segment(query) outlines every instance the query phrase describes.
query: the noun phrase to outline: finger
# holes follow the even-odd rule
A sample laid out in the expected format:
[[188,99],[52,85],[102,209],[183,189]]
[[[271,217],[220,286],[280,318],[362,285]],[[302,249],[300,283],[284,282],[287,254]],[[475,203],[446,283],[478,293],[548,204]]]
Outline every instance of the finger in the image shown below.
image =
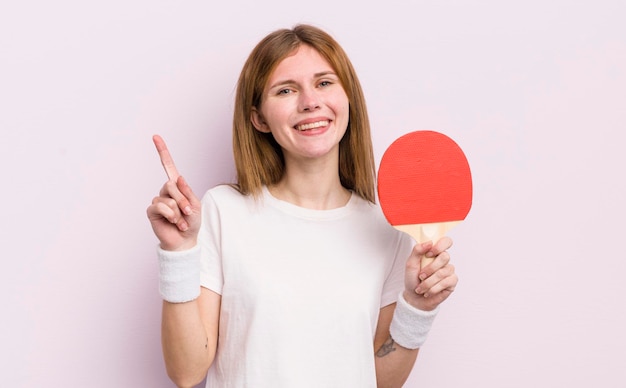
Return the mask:
[[432,247],[432,242],[428,241],[430,242],[419,243],[414,246],[410,256],[407,261],[405,270],[407,275],[416,277],[421,268],[421,261],[424,257],[424,254],[429,251]]
[[453,265],[449,264],[439,269],[431,275],[421,281],[415,291],[419,294],[425,293],[432,288],[437,284],[443,280],[449,277],[454,275],[455,269]]
[[424,300],[431,304],[434,308],[444,302],[454,291],[454,290],[445,289],[435,294],[428,294],[430,295],[424,297]]
[[[428,263],[420,268],[419,278],[422,282],[423,281],[431,276],[441,269],[448,265],[450,261],[450,256],[448,252],[444,251],[434,258],[430,258]],[[424,261],[421,262],[424,264]]]
[[186,215],[190,215],[192,212],[192,208],[189,200],[186,196],[181,190],[178,183],[179,181],[183,180],[182,176],[179,176],[177,181],[170,180],[165,183],[161,190],[159,194],[161,197],[168,198],[175,200],[177,204],[179,209]]
[[163,167],[164,168],[169,180],[176,180],[179,176],[179,174],[169,151],[163,139],[158,135],[153,135],[153,141],[159,154],[160,160]]
[[416,252],[419,256],[423,256],[428,252],[432,250],[433,244],[430,240],[426,242],[420,243],[415,245],[414,248],[415,254]]
[[428,252],[426,252],[422,261],[422,266],[421,271],[419,276],[420,280],[422,280],[429,276],[440,267],[434,266],[433,267],[434,259],[440,256],[444,252],[451,247],[453,243],[451,238],[444,236],[437,241]]
[[446,277],[434,285],[429,289],[422,295],[426,298],[433,297],[443,293],[448,294],[454,291],[458,282],[458,278],[456,274],[451,275]]
[[177,226],[180,231],[186,231],[190,227],[182,215],[176,201],[170,198],[157,197],[153,199],[152,205],[148,209],[149,219],[155,219],[159,218],[164,219],[170,223]]
[[184,197],[186,202],[185,207],[181,207],[185,213],[185,214],[189,215],[192,213],[192,209],[199,209],[201,206],[201,202],[196,196],[191,188],[188,184],[184,177],[180,176],[177,181],[177,187]]
[[426,254],[422,260],[422,264],[420,270],[419,279],[423,281],[425,279],[429,277],[438,270],[446,265],[450,262],[450,255],[448,251],[444,251],[435,257],[428,257],[432,250],[429,250]]
[[437,256],[441,253],[447,250],[452,247],[453,242],[451,238],[447,236],[444,236],[435,243],[430,251],[426,253],[426,257],[432,258]]
[[173,224],[177,223],[181,217],[180,212],[176,203],[172,198],[155,197],[152,202],[152,209],[150,213],[155,218],[162,218]]

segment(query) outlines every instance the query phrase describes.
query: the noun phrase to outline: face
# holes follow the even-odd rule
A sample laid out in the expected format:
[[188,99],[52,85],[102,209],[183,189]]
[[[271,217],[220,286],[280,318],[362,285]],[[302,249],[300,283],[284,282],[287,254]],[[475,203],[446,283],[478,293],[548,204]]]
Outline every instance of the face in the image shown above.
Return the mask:
[[270,77],[264,91],[261,109],[253,111],[251,119],[254,126],[259,131],[271,133],[282,149],[287,163],[291,160],[337,157],[339,142],[345,133],[349,118],[349,100],[332,66],[311,46],[301,45],[295,53],[280,62]]

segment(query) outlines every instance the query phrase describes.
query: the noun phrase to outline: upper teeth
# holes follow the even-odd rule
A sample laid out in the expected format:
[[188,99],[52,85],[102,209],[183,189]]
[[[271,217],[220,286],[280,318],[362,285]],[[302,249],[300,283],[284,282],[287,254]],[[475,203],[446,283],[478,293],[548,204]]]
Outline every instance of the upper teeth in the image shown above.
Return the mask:
[[325,120],[317,122],[311,123],[295,126],[297,130],[302,131],[320,127],[325,126],[327,126],[329,122],[326,120]]

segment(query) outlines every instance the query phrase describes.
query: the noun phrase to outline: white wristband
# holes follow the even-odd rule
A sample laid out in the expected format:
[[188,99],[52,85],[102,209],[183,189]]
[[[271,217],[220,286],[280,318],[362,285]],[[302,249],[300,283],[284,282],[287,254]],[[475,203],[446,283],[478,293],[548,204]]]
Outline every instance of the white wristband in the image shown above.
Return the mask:
[[164,300],[172,303],[181,303],[190,301],[196,299],[200,293],[200,248],[199,245],[191,249],[183,251],[166,251],[157,246],[157,254],[159,262],[159,290],[161,295]]
[[411,306],[404,298],[402,291],[398,298],[395,310],[390,327],[390,333],[393,340],[399,345],[408,349],[416,349],[421,347],[424,343],[431,328],[435,318],[439,310],[439,305],[433,311],[424,311]]

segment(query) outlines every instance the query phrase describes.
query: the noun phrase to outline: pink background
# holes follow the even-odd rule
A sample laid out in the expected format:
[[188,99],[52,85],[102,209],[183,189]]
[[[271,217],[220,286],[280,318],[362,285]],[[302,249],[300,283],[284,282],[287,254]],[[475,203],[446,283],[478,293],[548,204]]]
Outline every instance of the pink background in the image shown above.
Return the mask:
[[372,119],[377,159],[393,139],[415,129],[431,129],[447,133],[464,148],[473,170],[476,198],[468,219],[450,233],[456,242],[451,252],[461,280],[458,288],[441,313],[406,387],[626,387],[626,327],[624,230],[626,98],[626,3],[622,1],[428,1],[344,2],[329,0],[306,3],[282,0],[240,2],[115,0],[104,3],[37,0],[0,5],[0,149],[2,228],[0,386],[19,387],[170,387],[161,359],[159,334],[160,316],[154,240],[144,210],[165,179],[150,139],[157,132],[167,140],[180,169],[200,195],[212,185],[233,179],[230,132],[233,92],[240,67],[254,44],[270,30],[308,21],[329,30],[348,51],[363,82]]

